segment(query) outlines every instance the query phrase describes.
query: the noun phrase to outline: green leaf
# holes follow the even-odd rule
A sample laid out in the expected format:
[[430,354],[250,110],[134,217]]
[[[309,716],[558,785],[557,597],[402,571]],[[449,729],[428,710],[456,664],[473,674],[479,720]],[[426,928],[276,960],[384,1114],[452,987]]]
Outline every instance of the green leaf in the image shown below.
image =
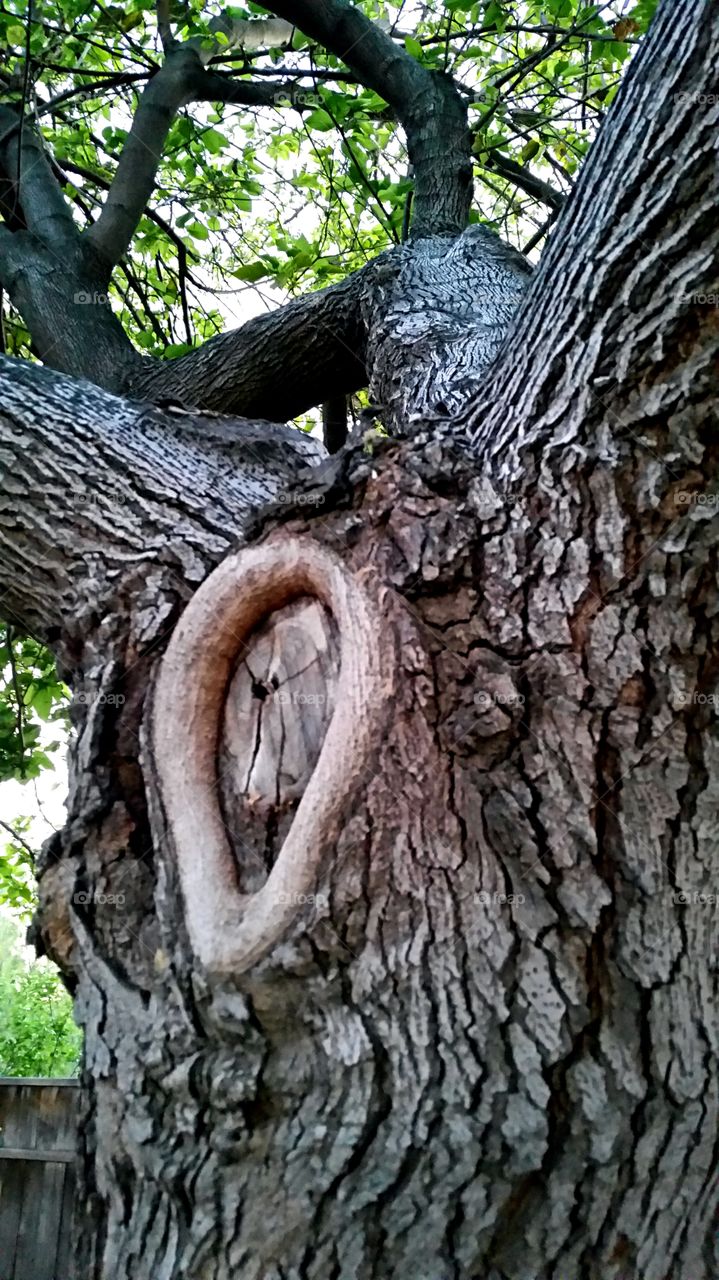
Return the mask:
[[51,686],[43,686],[37,690],[33,698],[32,703],[33,708],[43,721],[48,721],[53,703],[53,692]]
[[204,143],[212,154],[217,154],[226,148],[227,142],[223,135],[213,128],[205,130],[202,136]]
[[328,131],[334,128],[334,122],[327,112],[322,109],[317,109],[307,116],[305,122],[308,129],[323,132]]
[[233,273],[237,279],[254,282],[268,275],[269,271],[265,265],[259,262],[254,262],[236,269]]

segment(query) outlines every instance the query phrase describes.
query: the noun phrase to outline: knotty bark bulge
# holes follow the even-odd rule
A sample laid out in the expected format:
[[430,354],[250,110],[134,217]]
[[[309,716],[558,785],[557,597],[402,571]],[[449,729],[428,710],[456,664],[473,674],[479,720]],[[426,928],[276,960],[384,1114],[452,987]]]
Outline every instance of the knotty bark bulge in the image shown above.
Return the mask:
[[[381,716],[392,696],[392,635],[382,628],[382,606],[371,597],[368,584],[355,581],[338,559],[309,540],[282,540],[279,544],[248,548],[224,560],[197,592],[175,630],[160,668],[154,704],[153,751],[183,889],[191,946],[209,973],[239,974],[253,965],[277,944],[315,888],[321,866],[341,828],[341,820],[377,746]],[[331,611],[340,637],[340,673],[335,707],[318,760],[298,805],[291,827],[265,885],[252,895],[239,894],[233,856],[220,811],[218,775],[221,718],[233,669],[247,649],[251,634],[268,614],[305,595],[315,596]]]
[[[243,973],[207,975],[189,945],[171,838],[159,809],[152,814],[153,872],[139,883],[134,833],[121,790],[108,788],[82,847],[68,832],[65,864],[107,895],[124,887],[125,909],[74,907],[79,1008],[87,1029],[88,1065],[98,1083],[86,1134],[95,1190],[88,1209],[107,1225],[85,1274],[105,1279],[326,1280],[326,1275],[513,1280],[576,1274],[594,1280],[664,1280],[667,1273],[712,1280],[714,1264],[716,1056],[712,1002],[716,999],[716,912],[705,898],[718,865],[711,817],[719,788],[708,701],[714,667],[705,657],[716,645],[710,564],[716,559],[706,505],[660,505],[625,548],[608,537],[632,505],[643,446],[625,437],[617,459],[577,453],[575,470],[544,464],[541,492],[530,474],[508,491],[479,476],[473,461],[437,444],[360,459],[349,495],[310,518],[297,512],[265,534],[257,550],[282,558],[300,536],[324,555],[340,550],[346,572],[385,588],[381,637],[394,634],[399,667],[392,720],[313,889],[319,909],[297,913],[275,946]],[[574,544],[560,535],[567,510],[576,517]],[[161,785],[148,752],[144,772],[151,793]],[[622,607],[605,576],[623,571]],[[244,856],[241,829],[228,832],[238,863]],[[561,581],[554,570],[565,545],[570,547]],[[682,593],[688,573],[694,584],[691,602]]]

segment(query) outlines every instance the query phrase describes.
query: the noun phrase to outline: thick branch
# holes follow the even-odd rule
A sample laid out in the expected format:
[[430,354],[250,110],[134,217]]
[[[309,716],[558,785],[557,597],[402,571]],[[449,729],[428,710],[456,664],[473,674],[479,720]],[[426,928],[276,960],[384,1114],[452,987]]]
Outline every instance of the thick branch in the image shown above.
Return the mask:
[[406,134],[410,160],[415,170],[415,195],[412,231],[414,237],[461,232],[467,223],[471,197],[471,159],[465,106],[450,79],[427,71],[355,7],[342,0],[301,0],[291,3],[283,0],[270,6],[274,12],[292,22],[342,60],[364,84],[382,96],[394,108]]
[[322,446],[301,432],[264,422],[237,421],[161,410],[155,406],[121,399],[97,388],[21,361],[0,356],[0,465],[4,477],[0,502],[0,614],[43,636],[55,627],[82,627],[82,617],[99,614],[126,589],[141,591],[150,563],[162,563],[178,579],[198,582],[238,537],[248,514],[287,487],[301,467],[324,456]]
[[254,106],[302,105],[308,96],[306,87],[298,85],[295,80],[280,81],[276,80],[260,83],[239,79],[225,73],[207,71],[197,75],[193,80],[191,87],[191,100]]
[[127,390],[132,394],[160,398],[171,398],[219,411],[286,421],[334,394],[354,392],[367,383],[364,359],[365,334],[360,309],[364,289],[376,266],[371,264],[335,286],[301,297],[270,313],[250,320],[240,328],[211,339],[196,350],[173,360],[153,362],[134,372]]
[[[41,140],[28,125],[22,125],[22,144],[20,148],[21,125],[18,113],[6,105],[0,105],[0,180],[4,189],[3,196],[4,214],[17,215],[20,210],[22,224],[47,245],[61,251],[69,244],[75,244],[79,238],[69,207],[55,180]],[[18,160],[20,164],[19,193],[17,189]]]
[[124,147],[108,197],[98,219],[87,233],[87,240],[109,266],[117,264],[126,252],[152,192],[167,136],[177,112],[189,99],[188,90],[190,81],[201,66],[195,49],[179,47],[169,53],[162,68],[148,83],[143,93]]
[[633,430],[663,414],[676,414],[703,400],[705,413],[719,346],[716,301],[719,291],[719,225],[716,218],[716,139],[719,110],[715,96],[708,94],[719,58],[719,12],[699,0],[689,0],[679,10],[672,0],[664,0],[638,57],[632,65],[553,234],[526,302],[486,389],[470,412],[479,444],[501,455],[510,442],[569,438],[569,423]]

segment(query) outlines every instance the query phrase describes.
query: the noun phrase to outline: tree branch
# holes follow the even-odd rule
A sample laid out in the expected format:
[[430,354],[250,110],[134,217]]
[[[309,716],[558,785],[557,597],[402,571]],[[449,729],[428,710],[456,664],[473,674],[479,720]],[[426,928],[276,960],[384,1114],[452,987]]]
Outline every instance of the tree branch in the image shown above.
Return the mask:
[[285,421],[335,395],[352,392],[367,384],[364,360],[365,331],[360,312],[362,295],[376,264],[371,263],[338,284],[297,299],[265,315],[251,319],[239,329],[216,336],[183,357],[149,363],[134,371],[127,389],[130,394],[173,399],[222,412]]
[[189,85],[201,64],[194,48],[180,46],[170,53],[159,72],[150,79],[142,95],[107,198],[99,217],[86,234],[87,240],[109,268],[117,264],[128,249],[137,226],[154,188],[156,175],[167,137],[177,111],[190,100]]
[[672,0],[663,0],[641,50],[627,74],[543,256],[526,301],[486,387],[469,410],[477,447],[499,456],[534,441],[534,448],[547,449],[550,439],[565,440],[594,431],[641,430],[664,415],[706,415],[716,374],[711,372],[719,357],[719,228],[716,217],[716,137],[719,109],[708,89],[719,61],[719,10],[708,10],[703,0],[687,0],[679,12]]
[[[10,194],[3,201],[11,207],[18,205],[22,214],[22,223],[49,247],[62,250],[69,244],[77,245],[79,237],[70,209],[52,173],[50,164],[40,137],[26,125],[21,125],[19,114],[11,107],[0,103],[0,168],[5,185]],[[18,163],[20,167],[19,194],[17,190]],[[22,130],[22,148],[19,142]]]
[[450,78],[426,70],[358,9],[342,0],[292,0],[281,0],[269,6],[278,15],[296,23],[306,35],[340,58],[364,85],[381,95],[394,109],[404,129],[415,176],[415,194],[412,233],[415,237],[460,232],[467,225],[472,183],[471,155],[465,107]]
[[191,100],[257,106],[303,105],[308,95],[308,89],[297,84],[295,80],[260,83],[238,79],[229,74],[220,72],[204,71],[194,79],[191,89]]
[[17,833],[11,825],[2,819],[0,819],[0,825],[11,837],[13,842],[20,845],[29,855],[33,864],[36,862],[36,853],[28,843],[21,835]]
[[547,182],[534,175],[530,170],[495,150],[488,158],[487,163],[489,167],[504,177],[516,187],[545,204],[553,210],[558,211],[562,208],[567,198],[565,194]]
[[175,43],[170,20],[170,0],[157,0],[156,7],[158,26],[158,31],[162,46],[166,54],[169,53]]
[[194,44],[173,44],[160,71],[150,79],[142,95],[118,163],[116,172],[100,216],[86,234],[88,241],[108,267],[116,265],[126,252],[153,191],[167,136],[178,111],[182,106],[194,101],[233,103],[255,106],[270,106],[301,101],[305,92],[294,82],[254,83],[204,69],[202,60]]
[[200,582],[210,567],[237,541],[248,515],[289,487],[299,470],[326,457],[322,445],[304,433],[268,422],[232,421],[198,413],[176,412],[114,396],[96,386],[23,361],[0,356],[0,468],[11,480],[0,494],[0,594],[3,616],[45,639],[54,627],[76,627],[78,637],[89,616],[96,618],[120,602],[125,589],[135,592],[147,580],[148,566],[162,562],[175,576],[166,586],[176,592],[178,583]]

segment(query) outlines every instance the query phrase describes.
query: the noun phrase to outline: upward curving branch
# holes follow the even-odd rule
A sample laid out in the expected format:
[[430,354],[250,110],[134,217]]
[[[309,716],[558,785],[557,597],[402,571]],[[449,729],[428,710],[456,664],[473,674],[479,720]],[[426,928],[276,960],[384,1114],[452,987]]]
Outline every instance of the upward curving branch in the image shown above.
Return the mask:
[[162,67],[149,81],[142,95],[118,163],[118,167],[100,216],[87,232],[88,242],[109,268],[117,264],[128,250],[140,220],[152,195],[168,134],[178,112],[183,106],[196,101],[232,103],[254,106],[274,106],[281,100],[292,102],[298,92],[296,84],[279,82],[254,83],[207,70],[197,47],[191,42],[184,45],[171,42]]
[[341,59],[358,77],[363,84],[383,97],[394,109],[405,131],[410,161],[414,168],[415,186],[412,231],[414,237],[460,233],[467,224],[472,192],[472,163],[466,109],[450,78],[426,70],[354,6],[344,0],[282,0],[267,6],[279,16],[297,24],[303,32]]

